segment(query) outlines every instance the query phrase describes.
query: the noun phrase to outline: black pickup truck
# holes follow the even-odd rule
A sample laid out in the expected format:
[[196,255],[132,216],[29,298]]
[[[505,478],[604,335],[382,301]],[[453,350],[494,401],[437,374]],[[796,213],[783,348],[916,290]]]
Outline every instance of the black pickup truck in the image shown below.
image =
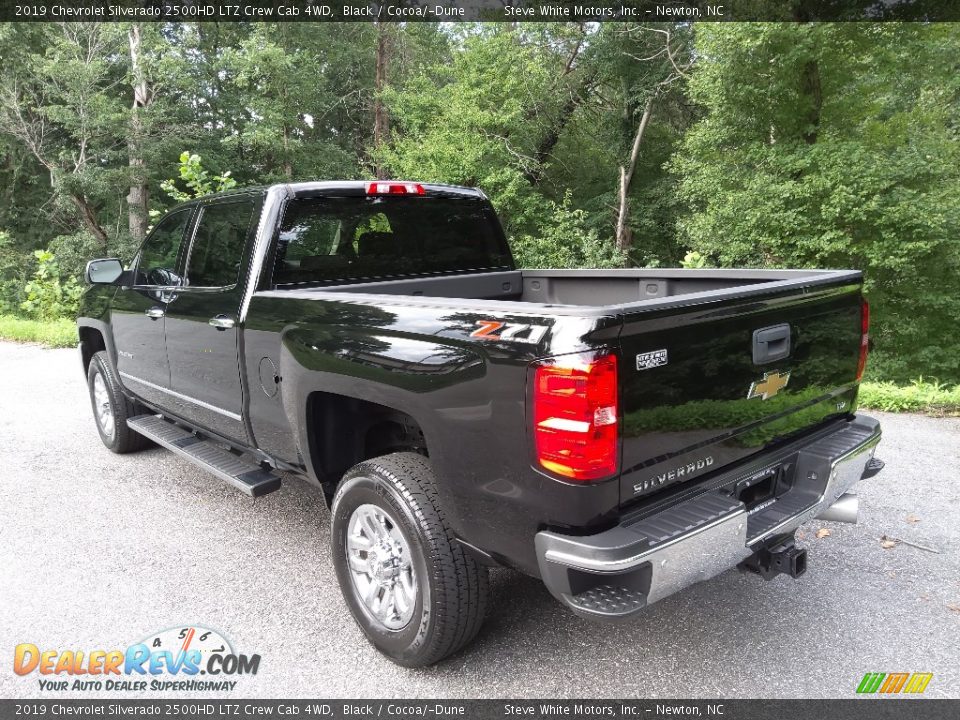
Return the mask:
[[441,185],[381,181],[292,183],[207,197],[176,207],[157,224],[129,265],[107,258],[88,263],[89,290],[78,322],[81,354],[100,437],[119,454],[159,443],[255,498],[278,488],[283,476],[298,476],[323,491],[332,511],[332,556],[345,601],[372,644],[396,662],[412,667],[433,663],[466,645],[478,631],[487,609],[489,566],[508,566],[541,579],[559,601],[581,616],[628,619],[656,601],[735,566],[767,578],[804,573],[807,554],[793,543],[797,526],[813,517],[856,522],[855,484],[883,467],[873,455],[881,434],[877,421],[854,413],[867,352],[868,316],[860,272],[839,270],[517,270],[490,201],[478,190]]

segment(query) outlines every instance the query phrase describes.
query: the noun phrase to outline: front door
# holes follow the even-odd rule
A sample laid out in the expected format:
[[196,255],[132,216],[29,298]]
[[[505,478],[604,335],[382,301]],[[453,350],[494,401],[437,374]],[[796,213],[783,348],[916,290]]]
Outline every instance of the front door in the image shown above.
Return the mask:
[[165,316],[169,300],[182,282],[179,272],[185,235],[194,211],[192,206],[167,215],[148,236],[133,263],[135,285],[118,289],[112,304],[111,321],[114,342],[117,355],[116,361],[122,384],[144,400],[163,407],[169,407],[170,374],[164,339]]
[[176,413],[195,424],[245,444],[249,440],[242,419],[242,392],[238,356],[238,316],[245,285],[244,272],[248,241],[255,231],[254,215],[260,199],[240,195],[202,205],[187,258],[184,283],[166,309],[166,344]]

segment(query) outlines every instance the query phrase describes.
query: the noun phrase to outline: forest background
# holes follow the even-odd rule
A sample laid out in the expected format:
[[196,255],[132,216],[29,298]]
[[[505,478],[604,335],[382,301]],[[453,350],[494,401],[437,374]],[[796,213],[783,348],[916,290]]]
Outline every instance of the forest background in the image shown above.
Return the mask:
[[164,23],[0,24],[0,336],[74,343],[68,319],[83,288],[80,276],[89,257],[131,256],[157,217],[182,199],[228,187],[307,179],[402,178],[481,187],[499,211],[519,265],[530,267],[806,267],[862,269],[871,306],[873,346],[868,374],[889,396],[903,386],[960,401],[960,351],[960,24],[841,23],[591,24]]

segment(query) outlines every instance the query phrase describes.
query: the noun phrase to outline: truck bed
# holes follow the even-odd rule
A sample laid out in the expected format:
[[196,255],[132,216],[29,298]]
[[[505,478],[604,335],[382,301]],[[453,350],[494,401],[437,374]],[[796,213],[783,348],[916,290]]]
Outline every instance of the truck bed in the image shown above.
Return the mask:
[[853,281],[859,278],[859,272],[832,270],[769,270],[683,269],[521,270],[379,281],[318,287],[288,286],[280,291],[330,292],[497,301],[534,304],[553,308],[568,306],[626,310],[639,304],[655,306],[675,304],[650,301],[681,300],[680,304],[717,297],[726,297],[831,283],[846,279]]
[[[860,272],[845,270],[610,269],[606,270],[525,270],[384,281],[294,290],[279,289],[268,294],[332,300],[347,293],[360,305],[421,307],[428,316],[432,307],[452,307],[472,318],[535,318],[546,325],[561,317],[604,318],[611,331],[606,340],[621,353],[620,394],[623,423],[620,502],[628,506],[671,486],[742,460],[792,436],[848,414],[855,408],[857,351],[861,341]],[[750,360],[757,333],[785,333],[788,357]],[[782,384],[761,399],[754,389],[769,377]]]

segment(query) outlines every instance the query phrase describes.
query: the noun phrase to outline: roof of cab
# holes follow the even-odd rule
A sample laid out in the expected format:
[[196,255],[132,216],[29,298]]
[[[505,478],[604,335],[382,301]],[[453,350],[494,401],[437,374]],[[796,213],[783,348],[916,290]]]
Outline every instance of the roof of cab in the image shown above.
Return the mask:
[[[259,193],[266,193],[273,190],[278,190],[289,196],[300,198],[331,196],[350,197],[366,196],[368,186],[371,180],[337,180],[335,181],[313,181],[240,187],[191,199],[173,207],[167,212],[172,212],[188,206],[203,204],[221,198]],[[425,189],[427,196],[473,198],[486,200],[487,196],[480,189],[446,184],[418,183]],[[382,182],[408,183],[416,181],[391,180]]]
[[[367,187],[373,180],[337,180],[333,181],[317,181],[292,183],[286,184],[287,189],[296,197],[311,197],[329,195],[361,196],[367,194]],[[420,183],[416,181],[400,180],[388,180],[381,182],[402,183],[414,183],[422,185],[427,195],[467,197],[486,199],[485,194],[479,189],[446,184]]]

